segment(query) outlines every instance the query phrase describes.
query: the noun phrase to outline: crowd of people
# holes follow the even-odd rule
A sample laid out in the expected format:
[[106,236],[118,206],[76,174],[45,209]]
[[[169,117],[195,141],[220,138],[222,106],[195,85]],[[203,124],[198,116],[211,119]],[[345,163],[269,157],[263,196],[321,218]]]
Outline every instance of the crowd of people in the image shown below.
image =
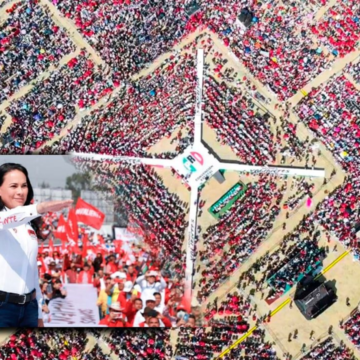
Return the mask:
[[156,1],[137,1],[133,3],[129,1],[116,1],[108,0],[104,1],[96,0],[89,2],[84,2],[80,0],[58,0],[54,3],[64,16],[73,20],[77,27],[87,40],[113,70],[124,79],[129,78],[151,64],[157,57],[170,50],[194,27],[186,26],[197,21],[197,17],[191,17],[186,14],[187,5],[191,3],[191,0],[181,0],[174,5],[164,0]]
[[[204,240],[204,250],[198,252],[198,258],[203,265],[204,269],[198,271],[200,279],[196,279],[199,290],[197,294],[198,301],[202,302],[224,282],[228,279],[241,263],[248,259],[266,237],[272,226],[274,220],[280,212],[280,205],[287,183],[283,183],[281,187],[277,178],[267,175],[260,175],[258,181],[248,184],[245,195],[240,199],[236,201],[233,205],[226,213],[222,215],[217,223],[209,227],[200,235]],[[237,205],[241,202],[241,206]]]
[[[210,328],[204,328],[192,329],[180,328],[178,336],[178,340],[176,345],[175,356],[183,357],[190,360],[208,360],[213,359],[215,354],[219,354],[240,337],[241,333],[232,327],[225,328],[215,327]],[[276,360],[280,359],[276,356],[276,351],[273,349],[272,344],[265,340],[265,330],[257,329],[248,337],[237,346],[233,348],[230,352],[222,357],[226,360],[261,360],[263,359]]]
[[113,354],[120,359],[129,360],[145,360],[149,359],[156,360],[172,359],[173,350],[170,341],[170,330],[164,329],[160,330],[150,329],[145,332],[136,332],[136,334],[127,330],[120,333],[114,330],[109,335],[101,334],[99,333],[96,337],[102,341],[105,341],[110,349],[110,353]]
[[9,337],[5,343],[0,348],[0,360],[45,360],[52,359],[67,360],[70,358],[75,358],[82,359],[82,355],[88,342],[87,333],[78,329],[49,329],[45,332],[28,329],[21,329]]
[[328,82],[312,90],[308,95],[300,101],[295,110],[301,121],[305,123],[317,138],[321,140],[332,154],[337,164],[347,172],[344,183],[327,196],[324,201],[316,206],[316,219],[345,246],[353,249],[355,256],[359,256],[359,249],[357,242],[355,226],[359,220],[358,209],[360,205],[358,196],[360,185],[360,163],[359,159],[360,137],[360,106],[360,94],[354,86],[342,73],[341,75],[331,77]]
[[226,298],[222,300],[219,306],[216,300],[212,303],[208,303],[204,316],[207,326],[230,327],[236,328],[240,332],[246,332],[249,328],[248,319],[254,309],[249,299],[235,291],[234,293],[227,293]]
[[337,56],[343,57],[349,53],[356,50],[356,47],[360,39],[360,5],[357,0],[347,0],[345,1],[339,1],[325,13],[320,22],[311,26],[311,31],[323,44],[327,46],[332,53]]
[[[41,292],[42,291],[44,322],[51,325],[53,316],[60,315],[51,312],[51,301],[59,298],[64,299],[68,296],[67,284],[92,284],[97,290],[98,298],[97,303],[100,319],[99,325],[110,327],[160,327],[195,326],[195,316],[190,312],[196,310],[185,302],[182,282],[177,278],[162,276],[170,273],[163,269],[164,260],[156,256],[152,251],[134,246],[126,251],[110,238],[106,243],[101,235],[96,236],[99,245],[94,252],[90,251],[84,256],[81,251],[70,251],[66,249],[61,252],[45,248],[39,251],[38,266]],[[87,242],[89,248],[93,246],[92,240]],[[85,241],[81,234],[81,241]]]
[[95,344],[95,345],[90,351],[83,354],[81,358],[83,360],[111,360],[111,358],[109,354],[104,354],[104,352],[98,344]]
[[10,135],[15,140],[11,147],[22,153],[24,145],[29,152],[37,149],[45,142],[60,134],[61,130],[70,122],[74,119],[77,109],[85,109],[97,103],[99,99],[112,92],[115,86],[119,85],[111,75],[105,75],[102,71],[101,66],[95,66],[90,57],[83,49],[80,54],[72,59],[61,68],[51,73],[49,77],[42,82],[35,84],[32,90],[22,97],[10,103],[10,106],[5,110],[12,116],[12,124],[7,130],[4,136]]
[[[121,333],[114,330],[106,334],[94,329],[87,332],[79,329],[47,329],[47,333],[28,329],[22,329],[10,336],[0,347],[0,360],[46,360],[50,359],[59,360],[77,359],[80,360],[109,360],[114,358],[114,355],[123,360],[143,360],[147,359],[158,360],[170,359],[173,351],[170,342],[170,331],[167,329],[160,330],[152,329],[145,332],[134,332],[125,328]],[[92,335],[95,339],[95,344],[91,347],[90,339]]]
[[[322,261],[325,256],[325,249],[318,247],[316,236],[312,238],[304,239],[301,243],[297,243],[291,250],[287,257],[278,263],[276,268],[270,271],[270,277],[267,281],[269,285],[272,289],[271,296],[272,297],[285,293],[289,290],[303,278],[307,275],[314,276],[322,266]],[[315,233],[319,236],[320,232]]]
[[[261,292],[262,296],[269,303],[273,302],[286,291],[291,289],[294,286],[304,277],[306,273],[312,275],[316,274],[322,266],[322,260],[330,249],[319,246],[319,242],[321,233],[314,222],[314,213],[310,213],[308,216],[304,216],[296,228],[284,236],[276,250],[269,252],[258,258],[250,268],[242,273],[238,281],[238,288],[244,290],[248,287],[250,287],[249,293]],[[268,295],[264,295],[268,289]]]
[[310,359],[323,360],[333,359],[342,360],[354,360],[356,359],[352,352],[343,344],[339,344],[339,345],[335,343],[331,336],[316,346],[312,349],[311,349],[309,353],[300,359],[303,360],[312,360]]
[[341,327],[345,332],[347,336],[357,349],[359,349],[360,347],[360,313],[358,309],[356,309],[351,315],[347,321],[342,324],[341,323]]
[[345,71],[351,75],[357,84],[360,84],[360,61],[355,62],[357,63],[351,63],[346,66]]
[[[120,92],[106,107],[95,110],[89,115],[82,119],[81,123],[59,142],[51,146],[51,153],[71,151],[101,153],[112,155],[135,156],[149,157],[147,150],[164,137],[170,137],[176,128],[181,130],[190,125],[190,139],[193,139],[193,119],[195,112],[196,66],[196,52],[193,43],[189,50],[172,56],[164,61],[153,73],[134,82],[127,82]],[[179,144],[175,150],[177,154],[181,149]]]
[[71,40],[66,31],[58,26],[52,21],[51,16],[40,4],[38,0],[32,0],[28,1],[21,1],[14,3],[7,11],[7,17],[0,27],[0,102],[10,98],[13,94],[39,76],[51,66],[57,67],[61,59],[75,50],[75,45]]
[[[129,78],[148,66],[160,55],[168,51],[189,33],[199,26],[217,32],[235,55],[257,78],[277,93],[282,100],[292,95],[313,77],[331,64],[331,59],[321,49],[316,47],[309,33],[309,24],[303,19],[315,8],[323,5],[324,1],[312,1],[292,6],[293,2],[282,6],[275,6],[267,1],[257,2],[228,0],[221,3],[217,0],[201,5],[200,11],[193,15],[189,9],[195,4],[189,0],[184,0],[173,6],[164,1],[129,4],[95,0],[86,4],[80,1],[57,0],[53,2],[64,16],[73,20],[86,39],[99,53],[112,70],[108,78],[86,62],[91,69],[66,66],[60,72],[66,80],[57,84],[57,72],[45,82],[38,84],[29,97],[16,102],[8,109],[14,118],[13,125],[9,130],[18,144],[9,144],[6,152],[24,153],[33,151],[59,133],[66,124],[73,119],[77,111],[93,105],[103,96],[121,84],[125,87],[107,108],[98,110],[87,117],[60,142],[42,151],[46,152],[62,153],[72,150],[115,154],[144,156],[145,150],[164,136],[169,136],[176,127],[182,126],[194,115],[195,69],[194,54],[176,55],[167,60],[147,78],[133,83]],[[8,9],[9,17],[4,25],[2,42],[4,59],[0,64],[7,71],[2,71],[4,88],[3,100],[47,69],[50,64],[57,65],[63,56],[75,51],[75,47],[64,30],[52,23],[50,13],[35,0],[27,2],[18,2]],[[254,161],[262,162],[274,158],[269,129],[265,126],[257,135],[262,138],[260,149],[242,147],[239,151]],[[223,106],[228,104],[228,99],[223,97],[223,87],[215,84],[209,95],[215,97],[211,107],[219,108],[217,116],[212,118],[215,123],[229,122],[228,132],[218,135],[226,138],[227,143],[238,146],[230,136],[232,117],[224,119]],[[242,94],[232,94],[231,104],[240,103],[245,117],[251,117],[259,127],[265,123],[262,116],[255,116],[252,101]],[[249,7],[254,14],[254,22],[244,33],[237,23],[236,17],[244,7]],[[235,130],[235,139],[253,141],[254,129],[246,131],[252,122],[243,120],[243,128]],[[43,94],[60,94],[55,104]],[[225,115],[238,116],[234,105]],[[31,111],[32,106],[44,107],[43,112]],[[39,44],[39,50],[29,49],[29,44]],[[35,130],[28,134],[29,124],[37,125]],[[83,85],[82,74],[87,74],[91,71]],[[24,48],[20,53],[12,54],[14,49]],[[131,118],[135,120],[124,128],[124,120],[128,124]],[[63,83],[72,84],[71,92]],[[105,135],[114,139],[104,142]],[[355,18],[356,8],[349,17]],[[65,90],[78,96],[64,94]],[[338,32],[343,28],[334,25]],[[10,57],[13,66],[8,65]]]
[[244,162],[255,165],[263,165],[273,163],[275,159],[273,145],[273,138],[269,122],[267,117],[260,114],[259,109],[255,104],[250,95],[235,88],[228,87],[224,81],[220,85],[213,77],[207,76],[204,85],[204,99],[205,105],[204,114],[204,118],[209,126],[215,130],[217,135],[217,139],[223,145],[229,145],[238,157]]
[[[56,0],[54,3],[64,16],[73,20],[84,36],[111,68],[106,76],[86,60],[84,67],[70,63],[43,83],[38,84],[30,94],[12,104],[8,110],[13,118],[13,123],[6,133],[17,141],[11,142],[2,152],[24,153],[33,151],[60,133],[61,129],[75,117],[76,112],[93,105],[104,95],[112,92],[115,87],[122,85],[123,89],[107,107],[93,112],[59,141],[43,149],[41,153],[62,153],[70,151],[99,152],[110,154],[149,156],[145,151],[165,136],[170,136],[176,127],[182,129],[194,115],[196,71],[194,52],[173,55],[149,76],[136,82],[130,81],[130,77],[151,64],[156,57],[169,50],[187,34],[199,26],[216,31],[233,52],[257,78],[278,94],[281,100],[291,96],[312,78],[332,63],[331,57],[314,44],[306,17],[326,3],[323,1],[289,2],[282,6],[264,2],[239,1],[229,0],[221,3],[217,0],[201,5],[201,11],[192,16],[188,13],[193,1],[183,0],[174,7],[164,1],[130,4],[95,0],[86,4],[80,1]],[[262,164],[274,160],[274,151],[271,132],[265,118],[257,112],[251,99],[246,94],[236,93],[211,79],[208,80],[209,122],[216,129],[221,140],[233,147],[239,156],[256,164]],[[28,5],[22,2],[17,3],[11,8],[7,28],[11,35],[1,40],[4,47],[12,48],[13,25],[21,16],[22,29],[13,31],[21,43],[31,35],[41,24],[45,26],[45,31],[39,31],[42,37],[38,42],[50,41],[51,45],[58,45],[49,51],[44,44],[35,60],[40,64],[33,64],[30,71],[21,70],[17,73],[6,63],[7,77],[20,84],[22,76],[29,77],[38,67],[38,74],[44,71],[49,57],[56,64],[64,55],[76,50],[63,29],[51,24],[51,17],[47,9],[42,9],[36,0],[31,0]],[[240,28],[235,16],[246,6],[254,13],[253,25],[245,30]],[[347,11],[353,22],[357,25],[355,4],[349,0]],[[16,55],[17,60],[27,62],[33,57]],[[188,144],[178,143],[175,153],[181,152]],[[218,66],[214,71],[219,71],[224,63],[214,57]],[[258,148],[254,146],[255,135],[262,140]],[[234,128],[232,123],[241,118],[242,126]],[[337,31],[350,32],[342,30],[342,26],[334,25]],[[57,100],[51,101],[45,94],[50,94]],[[37,106],[44,111],[34,111],[33,106]],[[73,85],[70,92],[64,83]],[[4,56],[9,57],[9,49],[5,49]],[[59,74],[66,80],[57,82]],[[41,17],[33,22],[34,13]],[[161,156],[174,157],[174,152]],[[23,23],[30,28],[31,32],[23,28]],[[29,67],[16,63],[17,68]],[[120,46],[117,40],[124,37]],[[194,129],[190,129],[190,141]],[[339,22],[330,20],[331,25]],[[31,124],[36,126],[30,132]]]
[[[207,10],[208,22],[208,27],[219,34],[225,44],[253,75],[277,95],[280,100],[284,100],[292,96],[314,77],[330,66],[332,62],[332,57],[320,48],[309,30],[309,16],[314,11],[303,4],[292,6],[293,1],[285,6],[268,1],[254,2],[248,0],[238,1],[231,0],[225,2],[217,0],[213,0]],[[253,14],[252,25],[245,29],[239,24],[237,17],[246,6]]]

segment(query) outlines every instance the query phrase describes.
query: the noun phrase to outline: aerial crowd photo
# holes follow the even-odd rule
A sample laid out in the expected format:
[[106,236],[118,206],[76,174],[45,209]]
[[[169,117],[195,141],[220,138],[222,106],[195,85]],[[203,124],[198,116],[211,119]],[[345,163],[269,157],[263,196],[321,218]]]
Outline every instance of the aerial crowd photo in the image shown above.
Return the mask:
[[311,360],[360,360],[360,0],[0,0],[0,360]]

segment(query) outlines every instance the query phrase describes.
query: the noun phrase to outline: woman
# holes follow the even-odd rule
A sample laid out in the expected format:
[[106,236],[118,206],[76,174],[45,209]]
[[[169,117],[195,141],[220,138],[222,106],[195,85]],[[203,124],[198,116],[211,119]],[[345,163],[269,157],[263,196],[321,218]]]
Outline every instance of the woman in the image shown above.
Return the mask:
[[41,215],[51,211],[60,211],[72,205],[73,200],[43,202],[38,204],[32,204],[34,193],[26,169],[19,164],[7,163],[0,166],[0,327],[43,327],[42,312],[42,296],[39,285],[37,262],[38,248],[38,238],[42,239],[39,221]]

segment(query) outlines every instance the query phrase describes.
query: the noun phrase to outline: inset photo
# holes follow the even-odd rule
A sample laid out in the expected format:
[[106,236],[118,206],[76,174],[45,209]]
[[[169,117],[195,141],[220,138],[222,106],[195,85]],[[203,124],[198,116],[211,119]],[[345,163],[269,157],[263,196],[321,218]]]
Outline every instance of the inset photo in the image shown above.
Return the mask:
[[[137,166],[109,161],[79,161],[69,156],[10,155],[0,157],[0,267],[0,328],[65,327],[174,327],[189,322],[191,308],[190,299],[185,296],[185,252],[183,248],[187,224],[188,190],[179,180],[173,181],[171,172],[148,166]],[[164,184],[171,184],[168,189]]]

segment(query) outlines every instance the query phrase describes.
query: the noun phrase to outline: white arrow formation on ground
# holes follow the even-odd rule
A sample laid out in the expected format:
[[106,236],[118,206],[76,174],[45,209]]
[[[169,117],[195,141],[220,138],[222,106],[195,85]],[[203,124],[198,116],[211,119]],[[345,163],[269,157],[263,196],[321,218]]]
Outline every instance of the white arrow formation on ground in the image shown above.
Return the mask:
[[202,108],[204,57],[203,49],[199,49],[197,53],[197,75],[196,98],[196,105],[194,123],[194,144],[188,147],[184,152],[173,159],[145,158],[122,156],[116,156],[85,153],[71,153],[70,156],[100,161],[105,160],[110,160],[114,162],[125,162],[133,164],[143,164],[153,166],[168,168],[174,168],[177,173],[186,181],[191,188],[188,236],[186,240],[186,269],[185,271],[186,283],[185,298],[191,299],[193,280],[194,266],[196,258],[197,228],[197,220],[199,196],[198,188],[211,178],[212,176],[220,170],[228,170],[255,174],[270,174],[278,176],[295,176],[318,177],[325,177],[325,169],[311,169],[291,167],[261,166],[247,165],[229,161],[223,162],[218,160],[204,145],[202,141]]

